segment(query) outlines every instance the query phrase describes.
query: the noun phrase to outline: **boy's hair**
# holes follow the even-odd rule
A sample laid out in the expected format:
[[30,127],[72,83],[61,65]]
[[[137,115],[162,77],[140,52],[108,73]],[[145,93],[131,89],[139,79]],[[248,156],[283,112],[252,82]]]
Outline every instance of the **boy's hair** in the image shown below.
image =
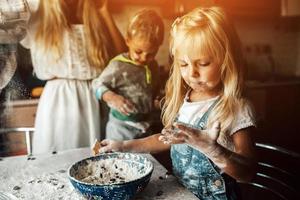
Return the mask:
[[[39,4],[39,8],[37,14],[36,13],[37,27],[35,37],[36,41],[39,46],[46,51],[50,50],[55,59],[59,59],[63,53],[63,44],[62,40],[66,32],[71,32],[71,23],[67,20],[65,12],[68,8],[64,0],[41,0]],[[97,67],[103,70],[110,58],[109,46],[107,37],[109,37],[107,32],[106,27],[99,13],[98,8],[95,4],[95,2],[90,0],[78,0],[77,12],[82,13],[82,17],[87,44],[88,59],[91,66]]]
[[147,40],[152,43],[156,44],[157,45],[161,45],[163,41],[164,35],[164,25],[161,17],[153,10],[147,9],[143,9],[135,14],[130,21],[129,26],[128,24],[126,36],[129,40],[136,37],[140,37]]
[[170,50],[172,57],[174,60],[171,70],[170,76],[166,86],[166,95],[165,102],[163,106],[163,121],[164,125],[168,126],[172,124],[183,102],[189,87],[184,81],[181,76],[180,69],[176,61],[178,51],[185,51],[187,52],[197,50],[200,54],[204,54],[212,57],[219,63],[221,76],[222,91],[220,101],[218,102],[208,118],[207,128],[211,127],[212,123],[216,121],[222,122],[221,132],[225,132],[230,126],[233,120],[235,109],[243,101],[240,101],[241,97],[243,78],[243,66],[240,46],[237,35],[233,27],[230,23],[226,15],[222,9],[218,7],[213,7],[209,8],[197,8],[189,13],[175,20],[171,29],[171,36]]

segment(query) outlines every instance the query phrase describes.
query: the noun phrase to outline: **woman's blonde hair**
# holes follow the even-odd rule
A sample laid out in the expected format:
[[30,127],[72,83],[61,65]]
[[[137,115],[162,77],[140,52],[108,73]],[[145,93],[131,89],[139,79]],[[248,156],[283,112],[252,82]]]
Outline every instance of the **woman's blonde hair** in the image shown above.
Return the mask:
[[130,21],[127,28],[126,36],[129,40],[130,39],[137,37],[141,37],[154,44],[158,46],[162,44],[164,36],[164,25],[162,19],[154,10],[148,9],[143,9],[135,14]]
[[[38,22],[37,25],[37,29],[35,37],[37,44],[41,46],[44,51],[51,51],[57,60],[59,59],[63,53],[63,38],[65,33],[71,30],[71,23],[67,19],[66,14],[67,6],[64,0],[41,0],[39,6],[38,12],[36,17]],[[84,26],[84,31],[87,43],[88,59],[91,65],[92,66],[97,67],[103,69],[108,62],[110,53],[108,49],[109,45],[107,43],[108,39],[106,39],[108,36],[105,25],[102,20],[99,11],[99,7],[95,5],[95,1],[87,0],[78,0],[77,10],[73,12],[75,13],[77,12],[82,13],[82,18]]]
[[[170,45],[170,50],[172,58],[176,60],[177,53],[179,51],[192,51],[195,49],[200,50],[202,54],[209,55],[216,59],[220,66],[222,90],[219,102],[218,102],[209,116],[207,127],[211,127],[212,122],[219,121],[221,124],[221,132],[225,132],[229,128],[234,116],[235,109],[240,102],[243,82],[243,66],[239,41],[236,33],[232,25],[229,21],[222,8],[216,7],[212,7],[210,8],[198,8],[183,16],[175,20],[171,28]],[[163,122],[166,127],[172,124],[183,102],[189,87],[182,79],[179,67],[176,61],[172,63],[172,66],[169,79],[166,86],[166,95],[163,107]],[[183,49],[182,47],[183,43],[187,47],[191,47],[191,49]]]

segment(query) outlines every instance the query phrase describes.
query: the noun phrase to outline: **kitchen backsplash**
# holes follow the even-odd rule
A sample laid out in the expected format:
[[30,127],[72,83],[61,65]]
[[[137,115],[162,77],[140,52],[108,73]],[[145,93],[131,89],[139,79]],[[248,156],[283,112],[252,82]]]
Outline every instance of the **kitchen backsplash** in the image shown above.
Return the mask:
[[[274,62],[274,70],[276,74],[291,76],[297,75],[300,76],[300,33],[297,23],[299,24],[300,19],[299,17],[298,21],[289,21],[289,19],[281,19],[277,20],[273,19],[235,19],[235,25],[243,45],[245,56],[249,64],[253,63],[254,65],[259,66],[263,70],[268,71],[272,68],[269,60],[266,64],[266,60],[262,59],[268,55],[271,56]],[[264,52],[265,46],[270,48],[269,52]],[[252,51],[246,51],[249,46]],[[250,72],[251,70],[251,65],[248,65]]]

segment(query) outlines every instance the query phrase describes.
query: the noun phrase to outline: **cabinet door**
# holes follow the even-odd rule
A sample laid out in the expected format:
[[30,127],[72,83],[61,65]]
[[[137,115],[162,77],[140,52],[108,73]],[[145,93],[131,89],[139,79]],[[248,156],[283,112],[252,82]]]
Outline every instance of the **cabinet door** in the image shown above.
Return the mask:
[[34,125],[35,118],[36,112],[37,107],[35,106],[16,106],[18,107],[14,107],[10,108],[10,110],[8,114],[6,123],[6,127],[33,127]]
[[300,1],[298,0],[281,0],[281,15],[284,16],[300,16]]
[[[11,128],[30,127],[34,127],[34,124],[37,107],[37,103],[26,103],[26,101],[22,101],[18,102],[14,102],[9,105],[5,110],[4,124],[5,128]],[[27,153],[27,150],[25,134],[24,132],[10,132],[1,135],[0,140],[0,156],[8,156],[23,155]]]
[[227,12],[232,15],[236,16],[242,16],[261,17],[279,17],[280,15],[280,9],[281,4],[280,0],[217,0],[216,2],[220,5],[226,8]]
[[150,6],[152,7],[153,6],[163,7],[167,5],[167,4],[171,4],[173,0],[108,0],[108,6],[110,11],[118,13],[122,12],[122,10],[124,6],[141,6],[145,7]]

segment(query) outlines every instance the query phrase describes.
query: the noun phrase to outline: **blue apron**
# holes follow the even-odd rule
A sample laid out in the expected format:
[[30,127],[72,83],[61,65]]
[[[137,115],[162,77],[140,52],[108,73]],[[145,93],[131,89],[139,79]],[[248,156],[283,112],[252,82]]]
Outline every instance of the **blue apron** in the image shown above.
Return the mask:
[[[240,199],[238,188],[236,181],[228,175],[220,173],[220,169],[202,153],[186,144],[176,144],[171,146],[171,156],[173,168],[173,172],[175,176],[179,178],[180,182],[200,199],[203,200],[233,200]],[[206,125],[208,116],[214,105],[218,102],[218,98],[209,108],[203,116],[197,120],[195,124],[192,127],[204,130]]]

